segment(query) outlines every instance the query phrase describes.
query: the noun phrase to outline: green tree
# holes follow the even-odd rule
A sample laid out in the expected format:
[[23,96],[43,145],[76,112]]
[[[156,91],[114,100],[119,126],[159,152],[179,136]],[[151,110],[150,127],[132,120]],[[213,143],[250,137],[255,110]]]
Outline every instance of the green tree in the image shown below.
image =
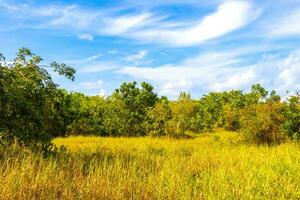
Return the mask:
[[106,135],[113,136],[130,136],[136,134],[131,132],[132,129],[131,129],[129,121],[131,116],[129,111],[126,107],[125,103],[122,100],[111,97],[106,101],[103,117],[103,128]]
[[169,103],[169,101],[165,99],[162,99],[155,104],[154,107],[150,108],[147,113],[147,120],[145,125],[147,132],[150,136],[165,136],[168,134],[167,133],[166,129],[168,124],[172,117],[172,112]]
[[268,144],[277,144],[285,140],[285,137],[281,130],[282,125],[285,121],[284,112],[284,106],[280,103],[264,103],[260,104],[254,104],[245,108],[242,110],[241,121],[242,127],[241,125],[241,130],[245,136],[246,139],[250,142],[258,143],[259,144],[263,143]]
[[17,140],[21,144],[25,145],[42,146],[46,145],[50,142],[51,136],[51,130],[54,130],[53,125],[55,124],[53,121],[53,109],[58,92],[57,85],[53,82],[51,77],[45,68],[50,68],[71,79],[74,80],[74,76],[75,70],[64,64],[58,64],[47,66],[41,65],[42,60],[41,57],[34,55],[29,49],[21,48],[18,52],[16,58],[10,62],[5,62],[4,56],[1,56],[0,77],[0,132],[2,140],[7,141]]
[[170,107],[172,112],[172,119],[168,122],[167,127],[167,133],[169,136],[178,137],[185,136],[183,135],[187,132],[185,131],[191,131],[195,132],[195,130],[192,123],[194,118],[196,114],[196,102],[192,100],[190,95],[182,92],[180,95],[178,100],[170,103]]
[[254,104],[258,103],[262,101],[264,101],[268,94],[268,91],[259,84],[254,84],[256,85],[252,85],[251,90],[251,92],[246,95],[247,104]]
[[290,97],[287,103],[287,110],[285,113],[286,120],[283,125],[283,132],[288,136],[291,138],[299,139],[300,137],[300,96],[298,95],[299,96],[294,96]]
[[123,83],[118,90],[117,88],[111,98],[112,101],[119,101],[123,102],[124,107],[125,111],[122,113],[127,113],[127,116],[123,118],[123,123],[125,123],[126,127],[123,134],[128,135],[146,135],[145,127],[144,127],[147,110],[153,106],[154,106],[157,100],[157,94],[153,92],[153,86],[147,83],[143,82],[141,84],[141,88],[137,87],[137,83],[135,81],[131,83]]

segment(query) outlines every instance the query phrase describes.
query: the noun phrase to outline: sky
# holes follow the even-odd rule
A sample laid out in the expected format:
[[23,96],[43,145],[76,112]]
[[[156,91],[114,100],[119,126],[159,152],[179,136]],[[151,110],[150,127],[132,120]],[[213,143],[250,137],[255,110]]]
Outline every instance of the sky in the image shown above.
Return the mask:
[[76,69],[76,80],[72,82],[53,73],[53,78],[60,86],[69,90],[82,92],[88,95],[110,95],[122,82],[135,81],[140,82],[145,81],[153,85],[156,93],[175,99],[182,90],[188,92],[195,98],[212,91],[221,91],[235,89],[246,91],[254,84],[259,83],[269,90],[275,89],[282,95],[286,95],[287,91],[292,93],[300,90],[300,0],[294,0],[162,0],[158,1],[148,0],[141,1],[131,0],[57,0],[53,1],[39,0],[0,0],[0,52],[5,55],[7,59],[12,59],[19,48],[25,47],[43,58],[45,63],[49,63],[54,60],[68,64]]

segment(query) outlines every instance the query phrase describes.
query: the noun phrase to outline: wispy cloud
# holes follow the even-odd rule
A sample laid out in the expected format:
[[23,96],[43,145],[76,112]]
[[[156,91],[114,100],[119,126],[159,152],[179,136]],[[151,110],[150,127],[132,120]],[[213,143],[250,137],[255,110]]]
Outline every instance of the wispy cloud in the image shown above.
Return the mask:
[[106,26],[101,32],[111,35],[116,35],[123,34],[129,31],[133,31],[135,29],[140,28],[147,25],[148,24],[152,23],[151,17],[152,18],[153,16],[149,13],[141,13],[143,14],[131,15],[126,15],[114,18],[108,18],[106,24]]
[[27,8],[27,4],[22,4],[17,6],[9,4],[4,1],[0,1],[0,7],[3,7],[9,10],[14,11],[18,11],[18,12],[22,11],[22,10]]
[[192,88],[193,84],[192,81],[190,81],[184,78],[183,78],[178,81],[174,82],[171,81],[166,83],[162,85],[159,91],[159,94],[162,95],[172,97],[174,98],[175,97],[181,92],[184,91],[188,91]]
[[100,80],[89,82],[83,82],[79,84],[80,86],[85,88],[86,89],[98,89],[100,90],[104,85],[103,79],[102,81],[100,78]]
[[108,94],[107,93],[105,89],[104,88],[105,84],[103,80],[101,79],[95,81],[83,82],[79,83],[79,88],[82,89],[89,91],[94,91],[92,92],[88,92],[88,95],[94,96],[97,95],[104,97]]
[[120,53],[116,50],[114,48],[113,50],[109,50],[108,53],[108,54],[113,55]]
[[221,91],[229,89],[244,89],[248,88],[255,83],[260,83],[269,88],[276,89],[282,94],[284,94],[286,90],[293,88],[293,90],[300,90],[300,78],[296,75],[300,73],[300,51],[291,52],[287,57],[279,57],[271,55],[264,56],[257,62],[251,65],[247,65],[243,59],[239,59],[243,52],[237,49],[229,53],[228,52],[208,53],[204,55],[197,56],[193,59],[191,58],[184,61],[178,65],[167,65],[155,67],[126,67],[118,70],[117,72],[129,75],[133,77],[145,79],[160,85],[160,93],[170,95],[173,97],[184,89],[188,91],[195,89],[194,87],[201,88],[202,92],[215,91]]
[[86,40],[91,41],[94,39],[93,35],[89,34],[81,34],[77,36],[79,37],[78,38],[82,40]]
[[130,62],[134,62],[145,58],[145,57],[148,53],[148,51],[146,50],[142,50],[136,53],[137,54],[130,55],[125,58],[126,61]]
[[119,66],[113,63],[109,62],[94,62],[92,63],[84,65],[86,66],[81,67],[78,69],[78,73],[93,73],[97,72],[112,71],[116,70],[120,68]]
[[300,8],[298,8],[295,10],[290,12],[284,16],[275,18],[276,22],[277,23],[271,23],[273,24],[267,26],[269,30],[268,33],[272,36],[300,36],[300,24],[299,26],[300,18]]
[[125,67],[117,70],[117,73],[125,74],[133,77],[150,81],[156,83],[159,87],[159,93],[173,98],[176,97],[179,92],[184,90],[189,91],[193,89],[193,87],[197,87],[201,88],[206,91],[210,86],[211,83],[217,81],[219,77],[225,74],[235,73],[246,70],[246,68],[236,68],[232,66],[240,62],[238,58],[239,56],[238,51],[229,53],[227,52],[213,52],[200,55],[187,59],[176,65],[172,65],[172,64],[154,67]]
[[[200,96],[201,92],[249,88],[251,84],[259,82],[270,88],[277,88],[282,94],[287,89],[300,90],[299,70],[300,66],[300,54],[298,50],[300,35],[300,3],[296,0],[261,1],[255,0],[213,0],[209,1],[187,0],[138,1],[130,0],[119,1],[95,7],[67,2],[59,1],[47,3],[43,2],[25,1],[27,4],[17,1],[0,0],[1,19],[4,23],[0,25],[1,33],[0,43],[5,43],[4,51],[7,45],[8,53],[17,44],[30,43],[24,36],[31,33],[37,34],[34,42],[45,42],[45,37],[39,37],[41,32],[52,35],[46,39],[58,43],[54,45],[61,46],[64,53],[61,57],[77,68],[78,81],[94,79],[95,81],[78,83],[81,87],[93,92],[101,87],[101,81],[97,82],[99,77],[104,81],[110,80],[109,89],[117,87],[122,81],[135,79],[149,81],[155,85],[160,94],[176,97],[179,92],[183,90],[193,92]],[[74,40],[78,46],[65,50],[65,45]],[[41,50],[46,55],[51,55],[56,49]],[[16,38],[10,38],[12,29]],[[13,22],[13,28],[8,29]]]
[[97,10],[85,9],[77,5],[61,6],[48,6],[35,9],[29,7],[25,9],[26,15],[23,17],[34,16],[44,17],[44,21],[36,27],[47,28],[50,27],[83,32],[87,33],[78,36],[82,39],[92,40],[94,35],[107,35],[118,36],[124,38],[130,38],[142,42],[163,44],[173,46],[191,46],[199,44],[207,40],[219,37],[244,26],[248,24],[258,16],[258,12],[250,2],[245,0],[232,0],[226,1],[218,6],[215,11],[195,21],[187,20],[183,21],[169,20],[168,13],[164,14],[160,14],[148,12],[137,12],[121,14],[115,10]]
[[199,22],[194,22],[192,27],[181,27],[174,29],[167,29],[163,27],[159,26],[155,28],[151,28],[134,32],[130,36],[137,39],[147,41],[172,45],[177,46],[190,46],[195,45],[207,40],[215,38],[233,31],[247,24],[253,20],[257,17],[259,12],[254,9],[249,1],[227,1],[220,5],[215,12],[206,16]]
[[102,54],[98,54],[91,56],[86,59],[87,61],[91,61],[96,59],[102,56]]

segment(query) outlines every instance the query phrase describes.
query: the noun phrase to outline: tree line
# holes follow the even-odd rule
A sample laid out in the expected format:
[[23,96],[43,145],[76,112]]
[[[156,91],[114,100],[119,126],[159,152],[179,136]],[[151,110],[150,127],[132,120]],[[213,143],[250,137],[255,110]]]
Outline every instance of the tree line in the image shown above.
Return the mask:
[[178,138],[188,137],[192,134],[199,134],[203,132],[211,132],[218,128],[223,128],[227,130],[237,131],[244,135],[247,141],[257,143],[277,144],[288,139],[298,139],[300,135],[300,95],[291,96],[284,102],[275,90],[269,92],[259,84],[253,85],[249,93],[238,90],[233,90],[222,92],[211,92],[198,99],[192,99],[188,93],[182,92],[177,100],[170,100],[165,96],[160,97],[154,92],[154,88],[150,84],[143,82],[139,85],[135,82],[124,83],[108,97],[94,96],[89,96],[76,92],[69,92],[65,89],[61,89],[53,81],[47,68],[74,81],[75,70],[67,65],[54,62],[47,66],[41,64],[42,59],[24,47],[18,51],[16,58],[10,61],[6,61],[4,56],[0,53],[0,142],[5,143],[15,141],[24,145],[42,146],[49,143],[53,137],[60,136],[90,134],[101,136],[150,136],[157,137],[162,136]]

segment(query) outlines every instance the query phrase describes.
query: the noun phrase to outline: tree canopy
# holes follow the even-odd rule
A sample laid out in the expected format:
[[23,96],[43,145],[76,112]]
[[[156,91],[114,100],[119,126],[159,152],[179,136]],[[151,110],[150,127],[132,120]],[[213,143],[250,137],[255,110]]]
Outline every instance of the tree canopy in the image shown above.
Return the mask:
[[204,132],[211,132],[218,128],[239,131],[249,141],[257,143],[279,143],[288,138],[295,139],[300,138],[300,95],[294,95],[284,102],[273,89],[270,93],[259,84],[253,85],[249,93],[238,90],[208,93],[197,99],[193,99],[189,93],[182,92],[177,100],[169,100],[166,96],[159,97],[154,91],[153,86],[143,81],[139,86],[137,82],[124,82],[109,97],[91,96],[58,88],[57,84],[53,82],[49,69],[73,81],[75,77],[75,70],[65,64],[53,62],[49,65],[42,65],[42,58],[32,53],[29,49],[21,48],[18,52],[15,59],[8,61],[0,53],[0,139],[1,143],[16,141],[24,145],[41,146],[50,142],[53,137],[70,135],[89,134],[104,136],[143,136],[148,135],[152,136],[183,137],[190,133],[197,134]]

